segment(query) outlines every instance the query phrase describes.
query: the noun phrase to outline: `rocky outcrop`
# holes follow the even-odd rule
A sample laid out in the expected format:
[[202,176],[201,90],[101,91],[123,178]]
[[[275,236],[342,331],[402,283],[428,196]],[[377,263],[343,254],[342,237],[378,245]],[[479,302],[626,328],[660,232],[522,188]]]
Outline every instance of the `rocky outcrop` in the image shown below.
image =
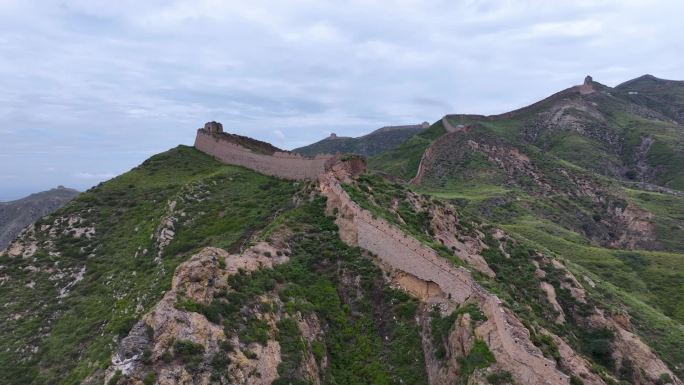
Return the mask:
[[[230,353],[226,371],[241,384],[269,384],[278,377],[277,366],[280,361],[280,347],[275,338],[270,338],[265,345],[252,343],[247,352],[241,350],[239,337],[227,336],[221,326],[211,322],[202,314],[188,310],[178,303],[190,302],[207,305],[211,303],[217,293],[227,288],[226,278],[239,272],[249,272],[283,263],[288,260],[289,251],[278,248],[261,241],[241,254],[231,254],[221,249],[209,247],[192,256],[189,260],[178,266],[173,277],[171,288],[157,305],[145,315],[121,341],[104,376],[105,384],[115,376],[121,377],[118,383],[137,384],[150,372],[154,373],[158,384],[190,385],[211,383],[211,368],[203,363],[196,370],[190,371],[181,363],[167,358],[174,349],[175,341],[188,341],[203,348],[201,361],[206,363],[221,350],[221,346],[226,343],[239,347]],[[278,316],[265,313],[260,316],[274,327]]]
[[433,237],[446,247],[451,250],[462,260],[475,269],[486,276],[492,278],[496,276],[495,272],[490,268],[481,253],[487,247],[478,236],[468,235],[460,230],[458,220],[455,214],[453,207],[441,206],[434,206],[430,208],[430,227],[434,235]]
[[[655,355],[652,351],[640,338],[630,331],[631,327],[628,316],[624,314],[607,314],[605,310],[594,307],[590,315],[586,317],[578,314],[573,315],[588,328],[610,330],[614,336],[612,343],[612,356],[618,367],[630,364],[639,369],[633,371],[634,376],[631,380],[636,384],[649,384],[658,383],[658,379],[664,375],[672,379],[672,384],[684,384],[667,366],[662,360]],[[577,355],[563,340],[547,331],[543,333],[550,335],[558,347],[560,355],[559,364],[567,371],[578,374],[586,384],[595,383],[599,380],[595,374],[586,372],[586,360]],[[575,276],[559,261],[555,259],[548,260],[544,259],[545,263],[551,263],[555,269],[559,270],[563,273],[562,288],[569,290],[574,299],[580,303],[587,304],[587,294]],[[594,284],[589,278],[585,277],[589,285]]]
[[569,384],[569,376],[559,370],[555,362],[545,358],[541,352],[531,341],[529,332],[511,311],[505,308],[497,297],[487,292],[479,286],[465,268],[457,268],[441,258],[431,249],[424,246],[417,240],[381,219],[375,218],[352,201],[334,177],[330,175],[321,175],[319,182],[321,191],[328,199],[328,211],[337,213],[337,221],[341,238],[352,246],[359,246],[376,256],[384,265],[396,270],[405,272],[425,282],[434,282],[449,299],[457,303],[476,302],[488,320],[476,328],[475,335],[484,340],[496,359],[497,365],[512,374],[516,381],[527,384]]
[[616,221],[621,224],[619,231],[610,244],[612,247],[621,248],[635,249],[640,247],[651,248],[658,246],[655,226],[653,222],[654,218],[654,214],[633,204],[629,204],[624,207],[615,207],[613,210],[613,215]]
[[460,365],[459,360],[468,355],[476,339],[474,331],[474,325],[468,313],[460,315],[456,320],[453,327],[447,338],[445,349],[445,358],[441,359],[435,356],[435,349],[434,342],[431,337],[431,317],[429,307],[424,307],[420,313],[420,318],[423,331],[423,339],[424,353],[426,360],[426,368],[430,385],[450,385],[458,382],[460,371]]
[[558,302],[556,298],[556,293],[554,287],[550,284],[546,282],[541,282],[540,286],[542,290],[546,293],[548,301],[558,313],[555,323],[559,324],[563,324],[565,321],[565,315],[562,308]]

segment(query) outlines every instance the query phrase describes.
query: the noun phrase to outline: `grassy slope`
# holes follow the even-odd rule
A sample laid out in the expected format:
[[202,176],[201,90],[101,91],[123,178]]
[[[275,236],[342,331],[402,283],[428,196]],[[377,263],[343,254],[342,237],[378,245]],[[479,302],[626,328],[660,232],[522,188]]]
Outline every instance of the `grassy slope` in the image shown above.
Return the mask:
[[369,168],[385,172],[391,174],[404,180],[409,180],[415,176],[423,154],[431,142],[446,132],[440,120],[421,133],[410,138],[398,146],[382,153],[369,159]]
[[[604,302],[615,308],[626,308],[632,317],[638,333],[674,367],[684,364],[684,250],[682,223],[684,217],[684,197],[679,197],[627,188],[605,177],[594,175],[596,182],[605,186],[620,198],[647,209],[657,215],[654,221],[657,237],[665,248],[675,252],[659,252],[615,250],[595,246],[577,232],[569,230],[568,225],[582,225],[576,222],[577,213],[582,212],[591,219],[593,208],[580,201],[554,199],[546,201],[528,191],[524,179],[514,185],[508,184],[496,166],[480,159],[466,158],[463,165],[450,165],[449,170],[462,170],[436,184],[430,182],[413,188],[439,199],[449,201],[492,224],[502,227],[515,236],[572,262],[577,269],[601,281],[596,295]],[[591,175],[590,171],[578,166],[587,166],[597,162],[616,162],[616,157],[607,153],[595,143],[578,135],[562,134],[555,138],[545,153],[523,141],[521,130],[529,116],[523,115],[499,121],[476,121],[468,117],[452,119],[452,124],[476,124],[478,133],[483,138],[491,138],[522,147],[542,169],[553,175],[553,170],[559,167],[585,175]],[[678,158],[672,156],[681,137],[670,124],[648,121],[629,115],[616,113],[612,119],[629,133],[625,145],[632,152],[643,134],[655,136],[657,141],[646,156],[650,162],[659,153],[659,163],[669,171],[677,167]],[[414,138],[395,150],[371,159],[370,166],[408,181],[417,169],[418,152],[429,145],[428,140]],[[667,182],[676,188],[679,169]],[[555,178],[556,187],[563,189],[564,178]],[[625,159],[628,164],[635,160]]]
[[[56,249],[62,256],[54,258],[41,249],[36,254],[35,260],[1,257],[2,273],[12,277],[0,292],[0,302],[8,304],[0,309],[4,332],[0,336],[0,345],[4,347],[0,353],[0,377],[8,380],[10,384],[50,383],[73,384],[96,369],[108,365],[113,347],[112,337],[125,333],[135,319],[158,300],[170,284],[170,278],[176,266],[194,250],[204,245],[227,247],[234,244],[250,231],[264,225],[266,219],[279,209],[288,205],[295,189],[292,183],[260,175],[241,168],[223,165],[191,148],[182,146],[151,158],[133,170],[86,192],[58,212],[42,220],[39,224],[48,224],[58,217],[77,213],[95,225],[97,235],[89,241],[61,234],[55,239]],[[150,239],[167,210],[167,201],[178,201],[177,209],[186,215],[176,226],[176,238],[163,253],[160,264],[153,261],[156,254],[154,242]],[[53,268],[58,260],[61,269],[86,267],[84,279],[73,287],[70,294],[62,299],[57,299],[57,290],[48,272],[30,273],[23,268],[30,265],[44,269]],[[18,354],[24,346],[38,346],[36,355]],[[35,290],[25,289],[24,283],[35,281]],[[13,320],[11,314],[21,314],[20,318]]]
[[325,331],[324,345],[329,364],[327,373],[323,373],[324,383],[339,384],[412,384],[421,385],[427,383],[419,326],[416,320],[417,300],[411,298],[404,293],[388,287],[379,268],[363,255],[359,249],[346,246],[337,235],[337,228],[332,218],[324,215],[325,202],[322,198],[318,198],[286,213],[273,223],[272,228],[288,227],[293,233],[288,243],[293,247],[290,261],[271,270],[262,270],[260,274],[267,274],[282,283],[276,289],[286,308],[291,312],[300,311],[305,314],[315,312]]
[[[684,349],[680,343],[684,338],[684,328],[677,322],[648,306],[643,300],[594,273],[596,267],[577,258],[561,246],[557,248],[561,253],[545,245],[550,244],[538,234],[532,234],[528,237],[522,236],[519,228],[508,226],[505,230],[516,239],[516,243],[503,245],[509,256],[505,256],[499,251],[498,242],[491,237],[485,237],[491,249],[483,253],[488,263],[497,273],[497,277],[492,279],[476,274],[479,283],[499,296],[509,308],[519,316],[531,331],[533,340],[549,358],[553,358],[556,347],[535,333],[544,328],[562,336],[577,350],[605,370],[621,377],[615,370],[615,364],[596,343],[597,336],[602,331],[588,329],[584,323],[575,320],[567,306],[588,310],[595,304],[611,312],[627,309],[638,332],[671,367],[675,368],[684,363]],[[457,265],[464,264],[431,238],[427,226],[428,215],[424,212],[415,212],[405,195],[406,190],[399,185],[390,183],[375,175],[364,175],[354,185],[344,185],[345,189],[355,201],[378,216],[382,217],[416,237]],[[556,314],[539,287],[539,278],[535,276],[535,268],[529,256],[537,255],[534,249],[566,259],[570,268],[581,279],[583,275],[591,277],[597,284],[595,288],[587,286],[589,293],[589,306],[582,305],[574,301],[561,287],[563,274],[549,266],[543,268],[548,272],[545,280],[555,286],[569,321],[561,327],[553,322]],[[487,225],[481,226],[476,218],[466,211],[462,211],[457,214],[460,219],[460,233],[472,235],[475,227],[487,233],[491,230]],[[661,273],[673,268],[676,260],[666,253],[649,253],[642,258],[660,261],[654,267]],[[614,251],[619,257],[608,255],[619,264],[624,261],[632,266],[637,266],[643,253],[622,255]],[[593,253],[605,252],[605,249],[586,247],[583,251],[574,246],[578,254],[585,258]],[[661,284],[674,288],[678,278],[671,275],[660,280]],[[396,212],[388,210],[391,201],[398,202]],[[441,198],[430,201],[429,205],[442,205]],[[638,273],[621,277],[627,279],[638,277]],[[567,230],[559,229],[555,231],[568,233]],[[644,287],[653,283],[641,282]],[[597,260],[601,261],[601,255],[596,255]],[[581,237],[576,236],[575,240],[579,242]]]
[[[481,284],[495,293],[531,327],[542,326],[563,336],[580,351],[591,357],[596,353],[586,350],[595,337],[582,326],[570,323],[560,328],[552,322],[555,313],[550,309],[544,294],[539,291],[538,280],[534,275],[535,268],[531,263],[529,249],[540,250],[563,259],[581,281],[583,276],[590,277],[596,284],[595,288],[585,285],[593,302],[605,309],[618,312],[627,310],[636,331],[680,376],[684,362],[684,331],[682,307],[684,300],[684,273],[681,262],[684,255],[675,253],[617,250],[592,246],[581,236],[551,222],[527,215],[507,224],[489,222],[503,228],[520,243],[516,246],[506,246],[511,258],[502,256],[495,245],[483,255],[498,275],[494,280],[475,274]],[[404,199],[404,190],[400,185],[389,183],[378,176],[367,175],[360,178],[356,186],[346,185],[345,189],[355,201],[378,216],[393,222],[457,264],[463,263],[454,258],[426,233],[426,214],[412,213],[409,205],[399,204],[397,214],[386,209],[391,206],[389,202]],[[478,213],[472,212],[464,202],[471,204],[482,201],[482,194],[495,195],[502,190],[494,188],[479,192],[473,189],[457,192],[431,190],[428,194],[436,199],[432,203],[439,205],[441,200],[460,205],[461,230],[466,234],[482,219]],[[547,280],[556,286],[558,275],[548,270]],[[595,357],[599,364],[602,357]]]
[[311,156],[324,153],[351,153],[372,156],[397,146],[402,143],[410,137],[419,133],[423,130],[419,125],[418,127],[375,132],[356,138],[348,138],[348,137],[332,139],[327,138],[318,142],[292,150],[295,152]]

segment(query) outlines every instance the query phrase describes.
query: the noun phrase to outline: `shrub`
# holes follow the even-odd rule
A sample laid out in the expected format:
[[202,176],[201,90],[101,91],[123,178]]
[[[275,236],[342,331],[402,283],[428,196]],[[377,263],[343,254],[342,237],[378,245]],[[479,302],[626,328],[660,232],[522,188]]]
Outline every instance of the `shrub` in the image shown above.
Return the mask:
[[659,378],[656,382],[657,385],[662,385],[669,384],[673,383],[673,380],[671,376],[667,373],[662,373],[659,377]]
[[314,340],[311,344],[311,349],[313,354],[316,359],[316,360],[320,362],[324,356],[325,356],[326,352],[325,344],[319,341]]
[[246,328],[241,336],[241,339],[244,343],[249,344],[255,342],[265,346],[267,344],[269,336],[269,327],[266,321],[260,320],[252,317],[247,320]]
[[183,358],[195,356],[199,354],[204,354],[204,348],[201,344],[197,344],[189,340],[179,340],[174,343],[174,351],[176,355],[180,355]]
[[498,385],[509,384],[513,383],[513,381],[511,373],[507,371],[496,371],[496,372],[489,374],[486,378],[488,382],[492,385]]
[[277,339],[281,347],[281,363],[277,366],[278,374],[282,377],[289,377],[293,375],[299,367],[302,357],[302,353],[305,347],[302,343],[300,331],[297,322],[291,318],[283,318],[278,323],[278,332]]
[[115,385],[118,383],[122,376],[122,374],[121,370],[117,370],[111,379],[109,380],[108,385]]
[[180,358],[183,362],[188,370],[193,371],[201,363],[203,356],[204,351],[204,347],[201,345],[188,340],[179,340],[174,343],[174,351],[176,358]]
[[459,379],[459,383],[466,384],[470,376],[476,369],[485,368],[496,362],[494,357],[483,340],[477,339],[467,356],[459,359],[459,363],[461,367],[461,375]]
[[217,371],[221,372],[224,371],[227,366],[231,363],[230,357],[228,356],[226,352],[220,351],[213,358],[211,362],[211,366]]
[[146,385],[153,385],[156,379],[156,374],[153,372],[149,372],[151,373],[147,373],[143,379],[143,384]]
[[169,363],[172,361],[173,357],[170,351],[168,350],[167,350],[162,354],[161,359],[164,363]]

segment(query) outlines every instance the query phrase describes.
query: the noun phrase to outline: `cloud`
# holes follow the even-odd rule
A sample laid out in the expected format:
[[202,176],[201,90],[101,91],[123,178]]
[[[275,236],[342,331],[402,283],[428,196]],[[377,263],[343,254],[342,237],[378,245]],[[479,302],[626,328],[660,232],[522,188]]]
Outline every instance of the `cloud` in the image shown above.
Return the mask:
[[277,136],[278,138],[282,140],[285,139],[285,134],[279,129],[275,129],[277,130],[273,130],[273,134]]
[[275,142],[278,147],[289,148],[316,141],[335,131],[340,135],[360,135],[385,125],[435,121],[447,113],[499,113],[527,104],[581,81],[587,73],[609,86],[648,72],[664,78],[682,78],[684,43],[680,36],[684,3],[672,0],[653,5],[650,1],[580,0],[571,2],[484,0],[456,2],[444,0],[349,1],[343,3],[308,0],[287,1],[255,0],[244,2],[205,0],[64,0],[59,2],[0,0],[0,156],[13,162],[0,162],[0,172],[18,175],[15,185],[33,186],[33,175],[42,175],[47,158],[55,167],[48,184],[87,183],[110,177],[109,173],[92,173],[89,179],[64,170],[78,170],[84,158],[96,169],[128,170],[149,155],[181,144],[192,144],[194,130],[208,120],[220,120],[227,130]]

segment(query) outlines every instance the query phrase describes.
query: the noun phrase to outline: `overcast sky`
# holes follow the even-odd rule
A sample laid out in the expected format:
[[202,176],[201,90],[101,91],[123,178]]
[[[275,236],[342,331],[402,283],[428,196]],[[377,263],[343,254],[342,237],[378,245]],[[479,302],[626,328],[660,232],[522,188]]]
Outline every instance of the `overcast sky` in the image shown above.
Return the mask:
[[610,87],[646,73],[669,79],[684,79],[683,1],[367,1],[360,1],[64,0],[0,0],[0,200],[8,200],[61,184],[82,190],[134,167],[149,156],[180,144],[192,144],[196,128],[209,120],[221,120],[226,130],[268,141],[287,150],[318,140],[330,134],[357,136],[384,125],[434,122],[446,113],[498,113],[520,107],[580,82],[587,73]]

